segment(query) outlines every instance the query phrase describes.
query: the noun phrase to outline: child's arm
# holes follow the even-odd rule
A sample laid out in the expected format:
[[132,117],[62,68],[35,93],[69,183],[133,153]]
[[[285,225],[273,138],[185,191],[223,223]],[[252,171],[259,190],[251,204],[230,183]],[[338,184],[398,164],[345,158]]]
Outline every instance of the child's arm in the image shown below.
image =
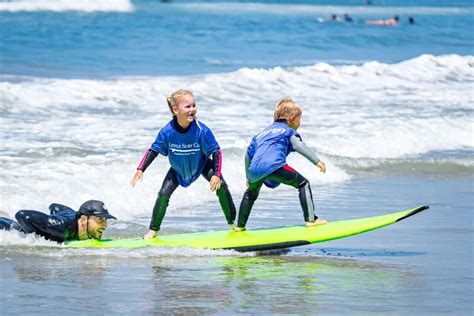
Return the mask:
[[251,142],[249,146],[247,148],[245,156],[245,164],[246,184],[248,188],[248,175],[251,162],[255,153],[256,148],[256,144],[255,137],[254,137]]
[[248,173],[251,161],[251,160],[247,153],[246,152],[245,159],[245,168],[246,178],[248,178]]
[[219,150],[215,152],[212,154],[213,166],[213,174],[210,180],[210,188],[211,192],[213,192],[219,189],[220,189],[221,183],[221,179],[222,157],[222,153],[220,149]]
[[251,160],[247,153],[245,155],[245,171],[247,186],[248,188],[248,177],[249,169],[251,162]]
[[295,135],[290,138],[290,141],[292,145],[294,150],[306,158],[311,162],[314,164],[324,173],[326,172],[326,168],[325,163],[318,158],[314,153],[299,137]]
[[143,173],[158,155],[158,152],[155,151],[150,148],[147,151],[143,157],[133,177],[130,182],[130,184],[133,188],[136,184],[136,183],[143,180]]

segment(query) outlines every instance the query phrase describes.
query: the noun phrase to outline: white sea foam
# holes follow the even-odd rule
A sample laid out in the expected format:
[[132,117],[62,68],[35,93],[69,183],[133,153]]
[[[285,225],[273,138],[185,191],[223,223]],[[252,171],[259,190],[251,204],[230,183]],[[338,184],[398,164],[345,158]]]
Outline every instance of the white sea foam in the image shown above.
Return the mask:
[[133,5],[130,0],[12,0],[14,1],[0,2],[0,11],[18,12],[19,11],[53,11],[57,12],[70,11],[95,12],[130,12],[134,10]]
[[0,246],[10,246],[20,247],[25,246],[38,248],[39,247],[43,248],[45,247],[56,248],[61,248],[61,245],[55,242],[49,241],[42,237],[31,234],[26,235],[22,233],[15,231],[4,231],[0,230]]
[[[0,158],[2,165],[0,208],[13,214],[16,209],[27,208],[46,210],[52,201],[64,203],[76,208],[87,199],[98,198],[106,201],[109,208],[122,220],[134,220],[146,227],[158,188],[169,167],[166,157],[159,157],[146,172],[144,182],[132,189],[128,184],[140,159],[155,137],[159,129],[171,119],[165,101],[166,94],[183,87],[192,90],[196,95],[200,119],[212,129],[224,152],[224,175],[237,202],[245,189],[243,162],[245,150],[253,135],[271,123],[274,104],[282,97],[293,97],[304,110],[300,132],[304,140],[328,164],[328,172],[323,175],[305,159],[295,154],[290,155],[288,161],[315,185],[338,183],[351,179],[350,173],[343,166],[381,165],[388,160],[399,161],[434,160],[442,168],[445,157],[437,157],[436,153],[448,151],[473,151],[473,107],[474,57],[453,55],[437,56],[424,55],[395,65],[370,62],[360,65],[336,66],[323,63],[305,67],[258,69],[245,68],[231,73],[178,77],[117,78],[108,80],[78,80],[4,77],[0,84],[0,131],[2,135]],[[195,216],[194,206],[217,202],[206,181],[200,178],[191,188],[177,190],[172,199],[169,211],[180,216]],[[446,160],[449,165],[471,166],[473,161],[462,157]]]
[[102,258],[107,260],[124,258],[131,259],[142,259],[159,258],[168,259],[173,258],[174,261],[177,258],[197,258],[202,257],[206,258],[213,257],[243,257],[254,256],[256,253],[240,253],[233,250],[222,250],[202,249],[187,247],[164,247],[126,248],[104,249],[99,248],[81,249],[68,248],[66,245],[46,240],[42,237],[36,236],[32,234],[25,235],[15,231],[0,231],[0,249],[6,254],[21,253],[26,255],[53,258],[72,258],[79,257],[83,259],[87,262],[88,258],[95,260]]

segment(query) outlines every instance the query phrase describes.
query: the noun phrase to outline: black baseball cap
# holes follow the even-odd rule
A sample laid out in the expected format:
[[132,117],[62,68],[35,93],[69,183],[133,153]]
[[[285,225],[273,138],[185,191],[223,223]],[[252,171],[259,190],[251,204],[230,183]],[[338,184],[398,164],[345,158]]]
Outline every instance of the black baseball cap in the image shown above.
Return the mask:
[[106,207],[102,201],[94,200],[90,200],[85,202],[80,206],[79,213],[86,216],[95,216],[104,218],[109,219],[116,219],[116,217],[115,217],[109,213]]

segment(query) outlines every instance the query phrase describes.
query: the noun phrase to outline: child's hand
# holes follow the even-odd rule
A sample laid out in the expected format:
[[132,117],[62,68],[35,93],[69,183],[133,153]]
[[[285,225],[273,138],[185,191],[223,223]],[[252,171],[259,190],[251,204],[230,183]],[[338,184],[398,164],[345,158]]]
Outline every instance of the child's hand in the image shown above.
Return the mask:
[[217,176],[212,176],[210,180],[210,188],[211,192],[213,192],[219,189],[220,189],[221,185],[221,179]]
[[322,173],[325,173],[326,171],[326,166],[324,162],[320,160],[316,166],[319,168]]
[[144,176],[143,175],[143,171],[139,169],[138,169],[134,175],[130,182],[130,184],[133,188],[135,186],[137,182],[142,181]]

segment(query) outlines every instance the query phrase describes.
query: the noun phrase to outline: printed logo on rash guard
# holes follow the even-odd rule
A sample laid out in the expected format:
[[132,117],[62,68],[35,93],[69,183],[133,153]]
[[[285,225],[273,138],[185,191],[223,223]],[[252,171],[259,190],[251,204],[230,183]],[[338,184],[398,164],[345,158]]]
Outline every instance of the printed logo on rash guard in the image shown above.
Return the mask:
[[196,143],[191,144],[187,144],[181,143],[183,144],[177,144],[169,143],[168,146],[169,150],[175,155],[179,155],[183,156],[194,155],[196,151],[197,152],[201,152],[201,148],[200,144],[195,142]]
[[286,130],[282,128],[271,128],[273,129],[265,130],[263,131],[256,136],[256,139],[259,139],[269,134],[284,134]]

